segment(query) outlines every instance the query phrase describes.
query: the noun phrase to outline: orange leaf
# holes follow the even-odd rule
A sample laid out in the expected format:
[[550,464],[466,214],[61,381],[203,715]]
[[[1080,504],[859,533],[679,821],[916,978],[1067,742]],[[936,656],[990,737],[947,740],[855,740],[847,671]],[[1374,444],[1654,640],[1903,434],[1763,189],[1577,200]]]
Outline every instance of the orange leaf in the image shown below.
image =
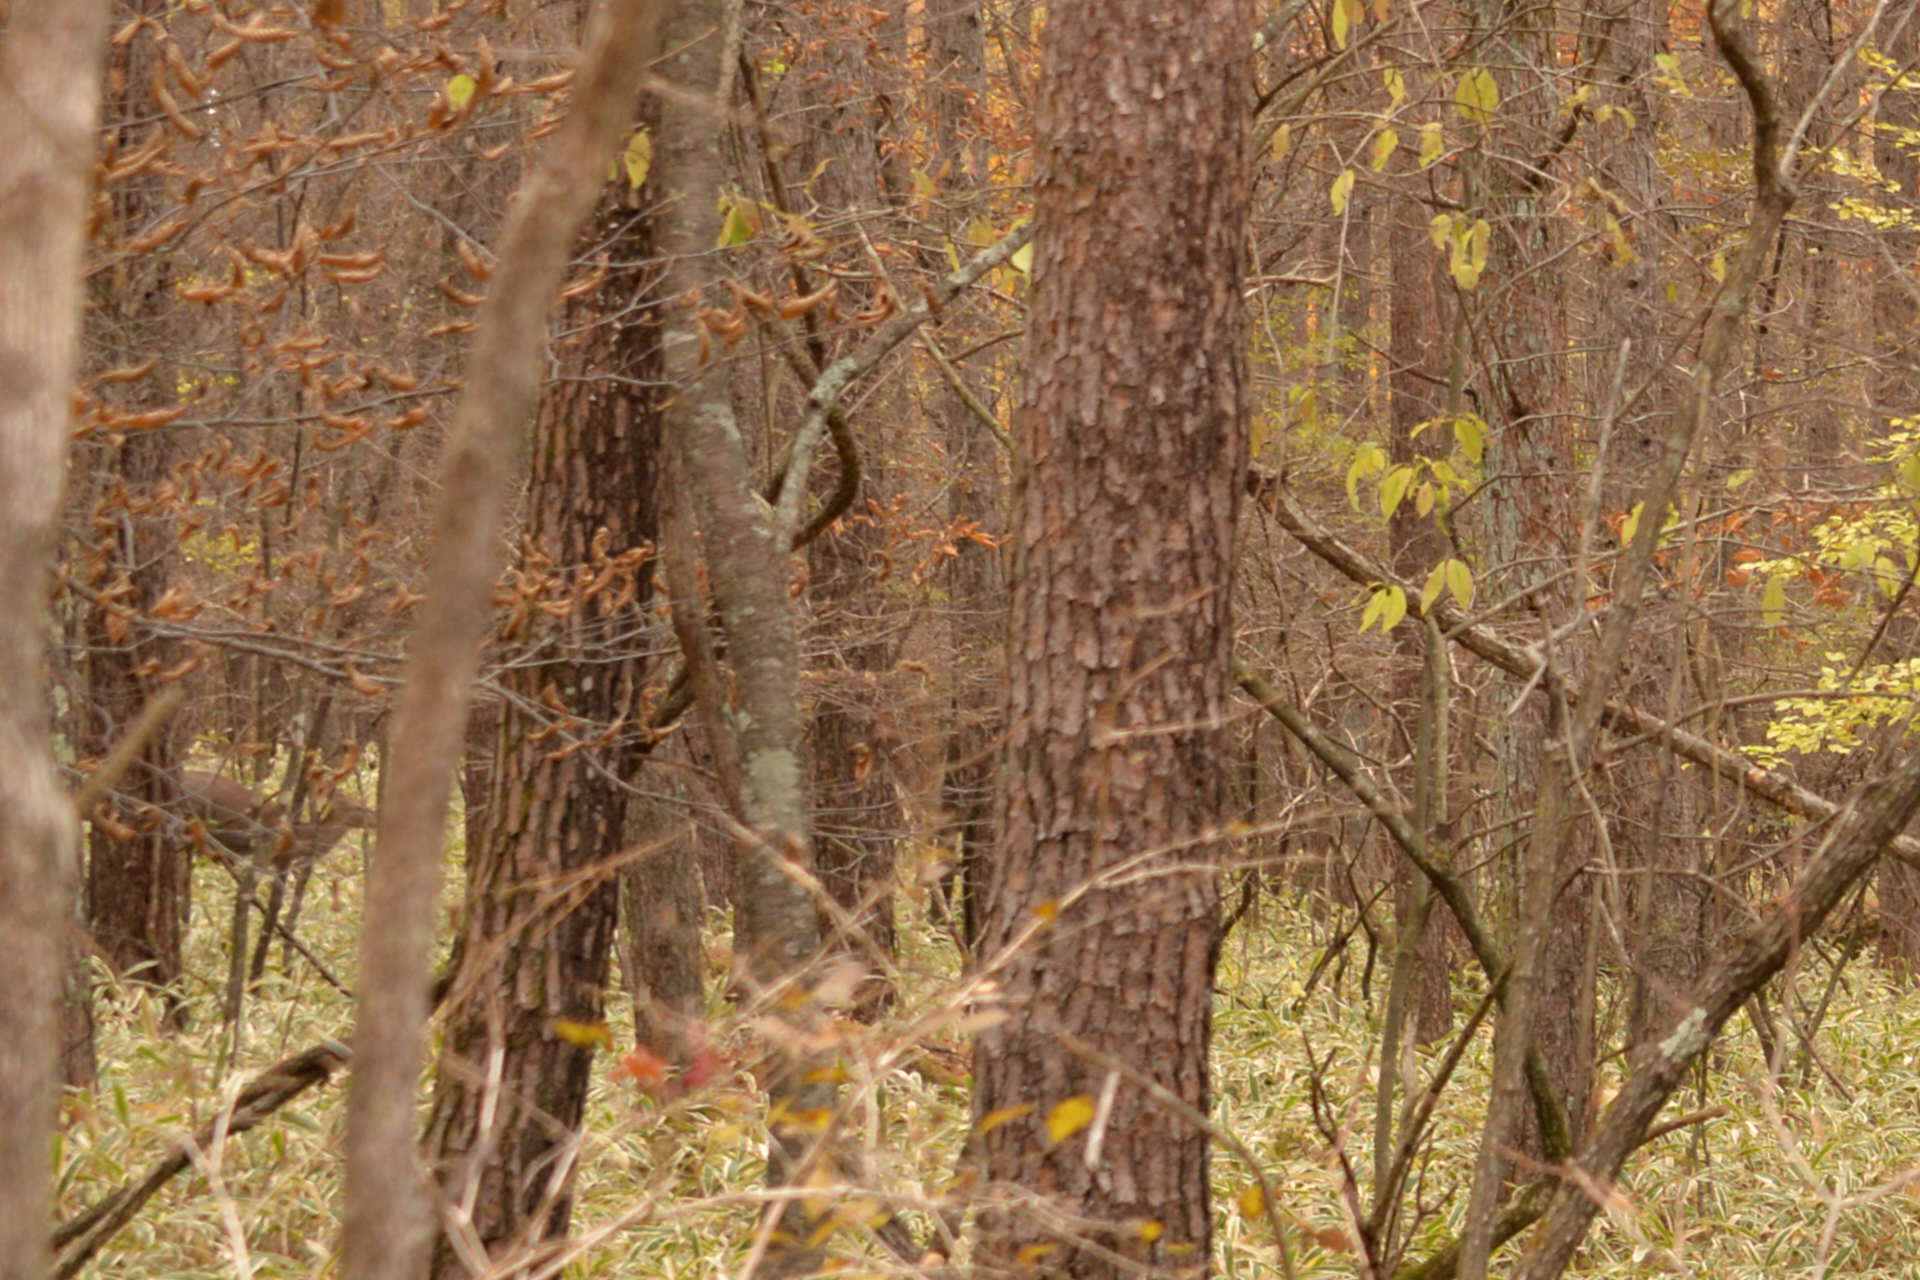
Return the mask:
[[622,1057],[613,1072],[615,1078],[631,1079],[637,1086],[650,1093],[658,1090],[666,1081],[668,1063],[663,1058],[644,1047],[637,1047]]

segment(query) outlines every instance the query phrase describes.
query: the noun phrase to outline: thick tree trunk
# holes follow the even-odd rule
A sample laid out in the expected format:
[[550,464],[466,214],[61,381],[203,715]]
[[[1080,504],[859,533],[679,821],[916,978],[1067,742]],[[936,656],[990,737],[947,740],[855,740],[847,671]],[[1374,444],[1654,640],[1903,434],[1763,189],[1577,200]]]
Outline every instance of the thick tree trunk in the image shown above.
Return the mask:
[[980,956],[997,978],[1005,1021],[982,1033],[975,1050],[975,1110],[988,1189],[1013,1185],[1038,1199],[999,1198],[982,1219],[981,1261],[1008,1267],[1034,1247],[1059,1274],[1102,1277],[1204,1266],[1210,1239],[1207,1137],[1142,1089],[1143,1076],[1205,1115],[1218,886],[1214,863],[1234,760],[1226,731],[1234,526],[1247,450],[1242,288],[1247,200],[1245,121],[1251,86],[1250,14],[1235,0],[1179,9],[1133,1],[1061,8],[1050,15],[1039,116],[1034,294],[1019,442],[1007,743],[998,809],[1001,825]]
[[[609,184],[578,242],[619,263],[561,313],[556,357],[566,375],[548,384],[536,423],[520,580],[528,596],[508,617],[503,643],[529,657],[509,663],[500,681],[508,689],[478,842],[469,847],[462,933],[426,1145],[451,1203],[470,1206],[468,1243],[496,1261],[567,1229],[573,1160],[564,1149],[581,1124],[609,972],[618,901],[615,858],[627,843],[628,783],[641,759],[638,739],[654,543],[659,533],[655,495],[659,452],[657,327],[639,302],[650,292],[651,237],[646,202],[622,175]],[[457,1242],[447,1237],[435,1254],[436,1276],[467,1274]]]
[[[346,1280],[415,1280],[425,1270],[433,1236],[415,1161],[415,1099],[448,798],[460,756],[466,708],[500,567],[496,548],[522,426],[538,410],[548,312],[565,275],[570,244],[589,213],[618,141],[632,125],[634,88],[655,49],[657,6],[648,0],[622,0],[597,9],[588,29],[568,115],[545,143],[509,214],[443,467],[428,597],[421,611],[394,729],[396,750],[368,884],[349,1098],[342,1273]],[[574,1010],[583,987],[597,987],[592,950],[604,957],[611,909],[604,925],[593,922],[572,937],[574,969],[563,978],[514,965],[515,989],[504,993],[497,1010],[526,1028],[538,1010]],[[574,838],[555,828],[556,811],[544,801],[493,820],[515,837],[510,854],[544,867],[623,834],[604,812],[587,812]],[[594,637],[602,608],[621,602],[615,572],[599,591],[577,578],[558,585],[580,597],[572,622]],[[573,1060],[543,1038],[560,1029],[550,1024],[537,1030],[538,1045],[517,1044],[542,1064],[516,1080],[527,1084],[553,1071],[568,1089]],[[517,898],[523,917],[531,896],[545,912],[570,896],[612,893],[585,875]],[[609,531],[603,554],[635,542],[625,513]],[[531,1097],[528,1118],[565,1105],[550,1090]],[[537,945],[554,923],[549,915],[512,938]],[[607,564],[589,548],[579,561],[596,580]],[[511,861],[500,870],[516,890],[527,889]],[[586,687],[563,691],[554,683],[556,700],[589,697]],[[530,786],[515,799],[545,801]]]

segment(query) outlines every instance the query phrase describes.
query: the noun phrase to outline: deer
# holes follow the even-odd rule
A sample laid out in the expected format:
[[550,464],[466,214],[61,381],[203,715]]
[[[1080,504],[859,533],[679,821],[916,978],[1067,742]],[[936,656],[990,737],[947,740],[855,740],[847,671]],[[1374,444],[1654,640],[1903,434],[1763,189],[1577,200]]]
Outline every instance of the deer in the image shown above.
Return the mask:
[[[256,873],[266,871],[272,879],[265,923],[249,967],[249,981],[258,981],[264,970],[269,941],[278,926],[285,937],[293,932],[313,868],[352,829],[376,826],[374,810],[334,794],[317,822],[286,824],[284,806],[261,796],[235,778],[200,770],[185,770],[178,776],[183,812],[203,823],[208,835],[242,863],[235,868],[246,888]],[[287,895],[288,879],[294,881],[290,903]],[[280,919],[283,906],[287,914],[283,925]]]

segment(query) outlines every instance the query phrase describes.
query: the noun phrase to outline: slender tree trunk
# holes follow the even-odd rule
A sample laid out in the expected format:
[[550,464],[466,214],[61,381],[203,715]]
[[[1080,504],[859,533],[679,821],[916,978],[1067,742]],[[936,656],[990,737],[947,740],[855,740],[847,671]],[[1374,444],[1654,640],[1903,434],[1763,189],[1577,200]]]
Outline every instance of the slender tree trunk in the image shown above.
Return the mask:
[[[957,388],[941,385],[933,402],[950,471],[947,514],[957,549],[948,573],[952,652],[951,717],[944,752],[940,797],[956,867],[948,882],[959,890],[946,896],[949,909],[956,907],[962,940],[971,951],[980,931],[980,898],[993,838],[993,780],[1004,691],[1005,586],[999,549],[990,542],[1006,527],[1002,451],[987,424],[980,422]],[[985,156],[975,140],[978,101],[984,94],[985,53],[980,6],[970,3],[940,6],[927,17],[929,92],[933,100],[942,153],[952,157],[951,193],[960,197],[963,184],[985,184]],[[950,347],[964,328],[964,318],[953,318],[929,339]],[[966,384],[983,408],[989,403],[980,379]],[[958,243],[963,235],[958,217],[948,233]],[[965,378],[957,367],[950,376]]]
[[[707,261],[718,222],[713,208],[724,177],[721,120],[730,83],[727,8],[720,0],[681,0],[665,34],[668,53],[657,70],[677,91],[663,98],[653,163],[663,201],[660,240],[671,307],[664,350],[666,379],[674,389],[662,428],[668,443],[670,483],[689,496],[734,684],[728,706],[714,705],[716,682],[707,683],[707,724],[728,726],[729,759],[738,763],[740,820],[733,901],[739,989],[752,1001],[777,995],[782,1016],[806,1023],[818,1014],[805,994],[821,938],[815,900],[796,871],[811,871],[810,813],[801,752],[806,721],[800,698],[800,645],[789,593],[791,532],[760,494],[719,354],[694,306],[703,289],[715,284]],[[778,1189],[802,1180],[820,1157],[805,1118],[826,1113],[834,1097],[828,1075],[793,1036],[774,1037],[764,1081],[776,1123],[768,1160],[768,1183]],[[797,1199],[769,1210],[780,1222],[768,1252],[773,1273],[800,1271],[812,1266],[811,1224]]]
[[1018,417],[1017,519],[1006,750],[980,960],[998,979],[1004,1021],[981,1034],[975,1050],[975,1114],[989,1191],[1018,1189],[1038,1199],[996,1196],[981,1223],[980,1261],[1009,1267],[1032,1247],[1061,1275],[1099,1277],[1192,1270],[1209,1256],[1208,1139],[1140,1084],[1148,1079],[1203,1115],[1209,1110],[1208,1049],[1219,892],[1214,862],[1234,764],[1227,727],[1234,525],[1248,449],[1242,292],[1248,177],[1244,128],[1251,91],[1250,12],[1233,0],[1180,8],[1133,1],[1056,9],[1048,20],[1038,121],[1035,268],[1025,395]]
[[50,1158],[61,1052],[60,1009],[64,945],[75,878],[78,827],[53,762],[45,688],[46,588],[67,449],[70,398],[78,351],[88,175],[92,166],[107,7],[105,0],[25,6],[0,30],[0,100],[9,104],[9,139],[0,152],[0,599],[9,602],[0,612],[0,937],[6,941],[7,977],[0,985],[0,1280],[41,1280],[53,1197]]
[[[177,453],[170,431],[133,432],[103,442],[110,456],[90,463],[112,479],[96,488],[92,525],[99,539],[82,559],[78,574],[98,598],[83,620],[87,703],[76,737],[84,754],[103,758],[157,692],[155,673],[177,660],[177,645],[148,629],[145,619],[166,590],[170,555],[176,535],[173,505],[161,496]],[[90,817],[85,895],[87,918],[95,941],[118,975],[163,991],[172,1021],[178,1020],[184,934],[190,906],[191,851],[155,815],[175,809],[178,751],[165,728],[151,736],[117,788],[119,802]],[[90,340],[107,350],[109,364],[134,364],[168,348],[161,329],[172,298],[172,271],[166,260],[134,257],[99,294],[89,317]],[[122,153],[138,149],[153,132],[169,131],[150,89],[160,54],[155,41],[138,36],[112,49],[107,73],[109,107]],[[161,175],[151,174],[112,186],[112,220],[101,233],[112,241],[129,239],[148,228],[161,200]],[[155,373],[128,389],[153,409],[174,405],[173,381],[164,358]],[[115,17],[155,16],[166,8],[162,0],[121,0]]]
[[[1873,390],[1875,409],[1891,414],[1909,414],[1920,393],[1920,308],[1912,291],[1916,261],[1920,259],[1920,233],[1905,228],[1881,233],[1889,261],[1881,263],[1873,296],[1874,336],[1889,347],[1879,362]],[[1874,157],[1882,179],[1898,185],[1897,196],[1910,216],[1920,195],[1920,157],[1910,141],[1920,126],[1920,88],[1894,86],[1882,95],[1877,112]],[[1889,858],[1877,873],[1880,908],[1878,945],[1882,955],[1920,976],[1920,868]],[[1908,14],[1884,50],[1898,67],[1909,67],[1920,54],[1920,14]],[[1894,622],[1912,644],[1913,625]],[[1911,84],[1912,72],[1900,84]]]

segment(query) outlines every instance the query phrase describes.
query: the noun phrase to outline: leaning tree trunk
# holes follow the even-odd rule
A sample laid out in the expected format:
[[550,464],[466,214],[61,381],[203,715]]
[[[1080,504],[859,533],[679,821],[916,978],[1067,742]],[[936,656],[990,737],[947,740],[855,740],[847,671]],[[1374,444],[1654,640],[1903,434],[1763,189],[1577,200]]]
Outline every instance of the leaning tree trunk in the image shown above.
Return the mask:
[[1048,21],[1038,122],[1035,265],[1026,390],[1017,423],[1019,459],[1006,749],[980,959],[998,977],[1004,1021],[981,1034],[973,1062],[984,1174],[1040,1198],[998,1200],[982,1219],[980,1261],[1008,1269],[1034,1245],[1060,1275],[1104,1277],[1192,1269],[1209,1251],[1208,1138],[1148,1092],[1148,1081],[1205,1116],[1218,895],[1214,856],[1234,763],[1227,730],[1233,535],[1248,448],[1242,291],[1247,203],[1245,124],[1251,98],[1250,13],[1236,0],[1180,8],[1127,0],[1057,8]]

